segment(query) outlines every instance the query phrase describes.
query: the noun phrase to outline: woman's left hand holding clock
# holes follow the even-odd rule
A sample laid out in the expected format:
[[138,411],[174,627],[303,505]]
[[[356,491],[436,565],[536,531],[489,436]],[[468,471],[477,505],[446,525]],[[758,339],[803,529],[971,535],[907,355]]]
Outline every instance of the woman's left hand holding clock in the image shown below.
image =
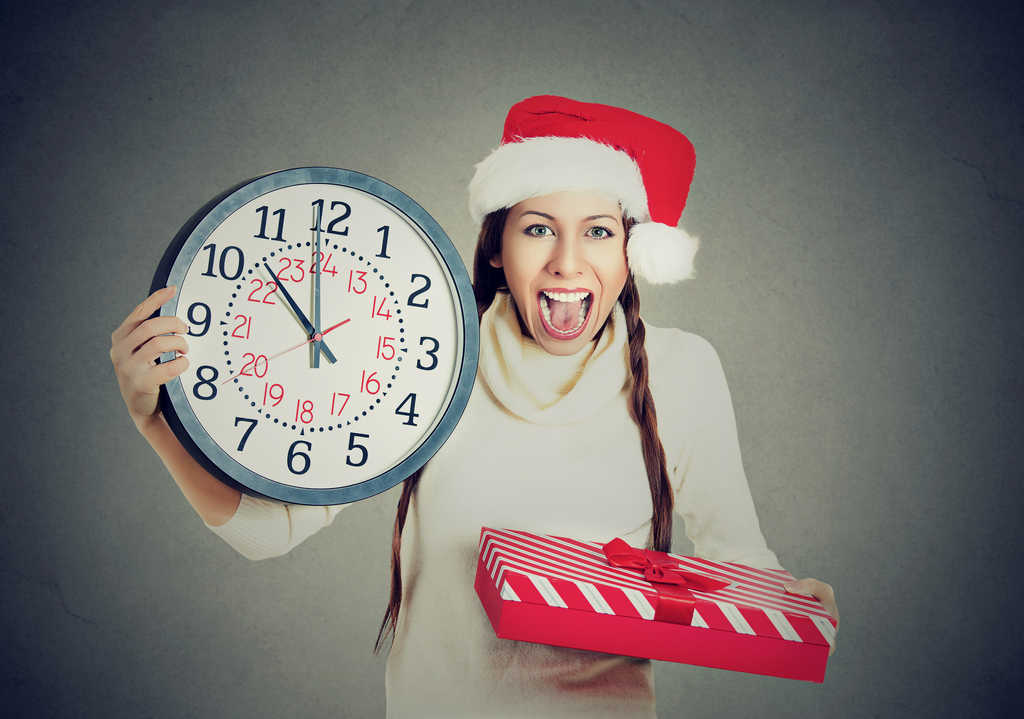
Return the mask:
[[[135,308],[112,334],[110,355],[123,399],[137,428],[161,459],[185,497],[203,520],[213,526],[223,524],[233,516],[241,499],[240,491],[223,483],[203,468],[185,449],[169,427],[158,407],[159,388],[185,372],[190,364],[184,355],[189,349],[183,334],[189,330],[184,320],[174,316],[151,317],[156,310],[174,298],[177,287],[168,286],[153,293]],[[176,351],[180,356],[166,362],[156,362],[162,353]]]
[[[138,305],[112,334],[110,355],[122,396],[132,419],[141,432],[159,416],[157,408],[160,386],[188,370],[189,363],[185,355],[189,348],[183,335],[189,330],[183,319],[174,316],[150,317],[156,310],[174,297],[176,287],[170,286],[156,291]],[[156,363],[160,355],[175,350],[179,356],[169,362]]]

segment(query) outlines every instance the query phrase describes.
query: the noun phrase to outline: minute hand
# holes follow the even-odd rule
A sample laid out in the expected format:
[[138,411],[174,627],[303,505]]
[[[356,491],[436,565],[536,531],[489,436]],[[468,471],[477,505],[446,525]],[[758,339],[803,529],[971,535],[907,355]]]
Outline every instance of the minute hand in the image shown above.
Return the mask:
[[[310,337],[316,335],[318,331],[301,310],[283,284],[265,261],[262,265],[274,279],[278,287],[281,291],[287,302]],[[331,363],[335,363],[336,359],[324,340],[321,340],[321,347],[324,355]]]

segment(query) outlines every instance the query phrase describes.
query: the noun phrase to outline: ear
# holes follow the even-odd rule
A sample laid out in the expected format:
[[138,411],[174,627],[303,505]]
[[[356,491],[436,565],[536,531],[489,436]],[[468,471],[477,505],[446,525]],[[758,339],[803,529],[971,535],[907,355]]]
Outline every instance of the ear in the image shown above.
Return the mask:
[[501,259],[500,254],[492,257],[489,261],[490,265],[495,268],[502,268],[503,266]]

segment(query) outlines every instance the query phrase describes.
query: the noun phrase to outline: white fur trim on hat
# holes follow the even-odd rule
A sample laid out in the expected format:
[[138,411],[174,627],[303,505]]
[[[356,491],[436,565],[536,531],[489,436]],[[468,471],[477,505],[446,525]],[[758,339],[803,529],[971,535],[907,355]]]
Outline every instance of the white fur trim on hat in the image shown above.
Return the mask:
[[646,191],[637,163],[626,153],[604,144],[582,137],[536,137],[501,145],[476,166],[476,172],[469,186],[469,209],[475,223],[480,223],[487,214],[496,210],[510,207],[525,199],[568,190],[592,190],[602,192],[619,201],[625,215],[641,222],[649,219]]
[[634,225],[631,229],[627,246],[627,257],[630,269],[636,274],[652,284],[663,284],[688,279],[694,276],[694,258],[699,246],[699,240],[680,228],[654,222],[645,222]]

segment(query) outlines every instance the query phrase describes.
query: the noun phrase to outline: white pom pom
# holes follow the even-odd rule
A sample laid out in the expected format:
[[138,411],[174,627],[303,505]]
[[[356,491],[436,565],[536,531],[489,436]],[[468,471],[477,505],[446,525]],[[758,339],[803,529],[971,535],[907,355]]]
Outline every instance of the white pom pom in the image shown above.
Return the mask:
[[699,240],[685,232],[682,228],[672,227],[661,223],[647,222],[635,225],[631,230],[627,247],[627,256],[630,267],[634,274],[643,278],[651,284],[665,284],[692,278],[695,273],[693,261],[699,245]]

